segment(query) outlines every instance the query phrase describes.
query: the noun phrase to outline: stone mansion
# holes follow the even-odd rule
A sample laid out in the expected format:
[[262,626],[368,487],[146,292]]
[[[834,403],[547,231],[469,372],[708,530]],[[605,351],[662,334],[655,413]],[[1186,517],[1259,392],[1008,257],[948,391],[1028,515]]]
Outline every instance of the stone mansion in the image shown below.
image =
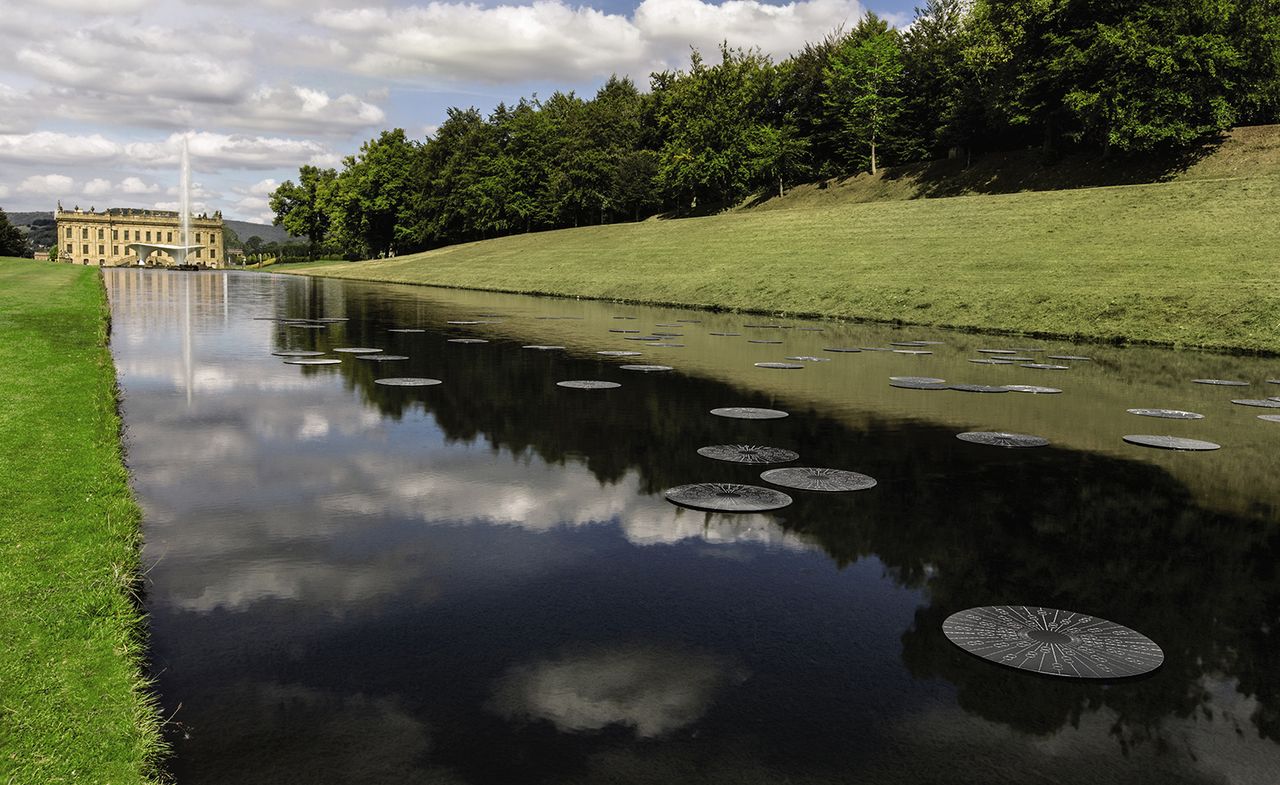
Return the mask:
[[[103,266],[137,265],[140,256],[148,266],[168,266],[176,264],[182,244],[180,218],[178,212],[127,208],[113,208],[102,211],[80,209],[64,210],[60,203],[55,214],[59,260],[75,264]],[[215,212],[211,218],[206,213],[190,218],[187,263],[203,267],[218,268],[225,266],[226,254],[223,238],[223,220],[220,212]]]

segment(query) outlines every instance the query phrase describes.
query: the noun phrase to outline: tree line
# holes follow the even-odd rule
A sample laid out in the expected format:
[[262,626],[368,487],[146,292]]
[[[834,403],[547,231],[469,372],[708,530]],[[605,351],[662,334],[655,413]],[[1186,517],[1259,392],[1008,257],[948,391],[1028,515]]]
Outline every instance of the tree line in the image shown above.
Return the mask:
[[361,258],[536,230],[641,219],[659,212],[685,213],[733,204],[752,194],[782,193],[792,184],[965,153],[1038,147],[1048,156],[1084,149],[1104,157],[1173,155],[1235,125],[1275,122],[1280,115],[1280,0],[929,0],[906,29],[897,30],[872,13],[777,63],[757,50],[722,46],[714,62],[693,51],[688,68],[652,73],[647,93],[626,78],[611,77],[590,100],[565,91],[497,106],[487,117],[475,108],[451,108],[435,133],[423,140],[410,139],[401,128],[383,132],[336,168],[301,167],[298,180],[282,183],[270,197],[277,224],[309,242],[311,249]]

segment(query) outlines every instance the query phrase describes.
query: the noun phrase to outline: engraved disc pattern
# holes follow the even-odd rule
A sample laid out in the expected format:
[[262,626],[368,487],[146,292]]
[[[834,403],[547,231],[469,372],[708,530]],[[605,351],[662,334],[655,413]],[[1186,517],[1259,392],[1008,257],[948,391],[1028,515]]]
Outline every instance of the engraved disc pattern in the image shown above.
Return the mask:
[[763,480],[774,484],[795,489],[828,492],[843,492],[865,490],[876,486],[877,482],[874,478],[852,471],[824,468],[788,467],[768,470],[760,475]]
[[488,343],[488,340],[484,339],[470,338],[454,338],[452,339],[446,339],[450,342],[462,344],[477,344]]
[[1122,440],[1131,444],[1161,449],[1184,451],[1210,451],[1220,449],[1221,445],[1207,441],[1163,435],[1125,435]]
[[662,365],[640,364],[624,365],[618,366],[624,370],[642,372],[660,372],[674,370],[671,366]]
[[619,350],[605,350],[596,352],[598,355],[607,356],[626,357],[633,356],[640,356],[642,352]]
[[1153,408],[1134,408],[1126,410],[1129,413],[1144,416],[1171,419],[1194,420],[1203,419],[1204,415],[1198,413],[1180,410]]
[[838,353],[858,353],[862,351],[862,349],[853,347],[824,347],[823,351]]
[[773,409],[750,407],[721,407],[710,410],[711,414],[727,418],[761,420],[780,419],[789,416],[787,412]]
[[365,347],[342,347],[332,349],[332,352],[358,354],[366,354],[383,352],[383,350],[379,348]]
[[393,377],[389,378],[382,378],[374,380],[376,384],[387,386],[416,387],[431,386],[442,384],[442,380],[422,377]]
[[800,457],[796,452],[781,448],[753,445],[715,445],[698,448],[697,452],[704,457],[731,462],[753,464],[767,464],[782,463],[796,460]]
[[965,610],[951,615],[942,623],[943,632],[952,643],[975,656],[1009,667],[1054,676],[1087,679],[1113,679],[1137,676],[1153,671],[1164,662],[1164,653],[1156,643],[1137,631],[1104,619],[1069,611],[1031,606],[989,606]]
[[1049,444],[1048,440],[1042,437],[1032,435],[1004,432],[965,432],[957,435],[958,439],[971,443],[1010,448],[1022,448],[1043,447]]
[[375,354],[359,354],[356,359],[367,361],[379,362],[394,361],[400,361],[409,359],[409,356],[399,355]]
[[673,487],[664,492],[664,497],[674,504],[704,511],[735,512],[759,512],[779,509],[792,503],[792,498],[786,494],[772,489],[750,485],[731,483],[700,483]]
[[806,366],[801,364],[791,363],[770,362],[754,363],[754,366],[767,369],[789,370],[802,369]]
[[1248,386],[1248,382],[1235,380],[1209,379],[1194,379],[1192,383],[1220,386]]
[[1062,390],[1057,388],[1033,385],[1004,385],[1009,391],[1033,394],[1060,394]]
[[568,380],[556,382],[557,386],[574,389],[585,389],[590,390],[618,388],[622,385],[615,382],[595,380]]
[[331,365],[340,364],[342,360],[331,358],[296,358],[283,360],[285,364],[314,366],[323,365]]
[[1232,401],[1233,404],[1252,407],[1263,408],[1280,408],[1280,401],[1269,399],[1238,399]]
[[968,384],[958,384],[954,385],[950,385],[950,389],[957,391],[980,393],[1006,393],[1012,391],[1006,386],[999,386]]

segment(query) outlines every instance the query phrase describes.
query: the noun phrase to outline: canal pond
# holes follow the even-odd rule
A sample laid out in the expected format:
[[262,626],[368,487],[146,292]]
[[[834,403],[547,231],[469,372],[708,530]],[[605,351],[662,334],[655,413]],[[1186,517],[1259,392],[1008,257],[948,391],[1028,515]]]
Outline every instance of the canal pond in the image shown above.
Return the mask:
[[[142,509],[150,658],[179,783],[1042,783],[1280,783],[1280,423],[1258,418],[1280,410],[1232,404],[1280,395],[1280,360],[1043,340],[244,273],[183,273],[107,269],[129,465]],[[981,660],[949,642],[941,627],[953,613],[981,605],[1030,605],[1079,611],[1135,628],[1163,648],[1164,665],[1142,678],[1101,682],[1030,674]],[[876,479],[876,487],[842,494],[778,488],[759,478],[766,466],[712,460],[699,447],[755,444],[798,452],[788,465],[852,470]],[[786,491],[794,502],[767,514],[706,513],[670,504],[666,489],[699,482],[744,483]],[[989,393],[891,387],[891,377],[945,378],[947,384],[1050,386],[1061,394]],[[1162,451],[1124,442],[1133,434],[1169,435],[1219,443],[1213,452]],[[1010,450],[957,439],[972,430],[1034,434],[1046,447]],[[721,406],[785,410],[783,419],[745,420],[712,415]],[[1196,411],[1203,420],[1159,419],[1128,413],[1133,407]],[[337,364],[286,365],[288,350],[321,352]],[[441,384],[408,388],[375,383],[382,377],[430,377]],[[334,348],[367,347],[408,359],[378,362]],[[566,379],[618,382],[610,389],[566,389]],[[980,364],[969,360],[1008,357],[1012,349],[1036,363]],[[626,364],[670,365],[670,372],[625,371]],[[1193,383],[1194,379],[1244,380],[1247,388]]]

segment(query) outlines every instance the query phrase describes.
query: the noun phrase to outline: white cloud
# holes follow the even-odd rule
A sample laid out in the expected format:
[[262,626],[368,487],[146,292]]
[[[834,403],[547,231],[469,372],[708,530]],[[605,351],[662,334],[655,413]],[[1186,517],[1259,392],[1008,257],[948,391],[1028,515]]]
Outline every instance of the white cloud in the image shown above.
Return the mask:
[[9,196],[10,192],[9,187],[3,184],[0,184],[0,198],[5,198]]
[[269,195],[275,191],[279,184],[275,179],[270,178],[266,178],[249,187],[246,191],[249,194],[261,196],[265,196]]
[[109,161],[120,155],[121,147],[100,134],[76,135],[57,132],[42,131],[26,134],[0,134],[0,160],[9,160],[27,164],[78,164]]
[[58,174],[48,174],[44,175],[36,175],[25,178],[17,188],[18,192],[38,196],[62,196],[70,193],[74,188],[74,180],[69,176]]
[[138,195],[143,194],[152,194],[160,191],[160,186],[155,183],[146,183],[137,177],[130,176],[123,179],[117,186],[121,193]]
[[102,178],[96,178],[89,181],[83,186],[82,193],[87,196],[100,196],[112,192],[112,185],[109,180]]
[[336,155],[319,142],[311,140],[205,132],[172,134],[162,142],[131,143],[124,146],[124,156],[138,165],[169,168],[178,165],[184,136],[188,141],[190,154],[193,166],[209,172],[224,169],[264,169],[291,168],[303,164],[329,161]]
[[46,7],[67,11],[85,12],[97,15],[112,14],[129,14],[143,9],[151,5],[155,0],[115,0],[105,3],[100,0],[41,0]]

